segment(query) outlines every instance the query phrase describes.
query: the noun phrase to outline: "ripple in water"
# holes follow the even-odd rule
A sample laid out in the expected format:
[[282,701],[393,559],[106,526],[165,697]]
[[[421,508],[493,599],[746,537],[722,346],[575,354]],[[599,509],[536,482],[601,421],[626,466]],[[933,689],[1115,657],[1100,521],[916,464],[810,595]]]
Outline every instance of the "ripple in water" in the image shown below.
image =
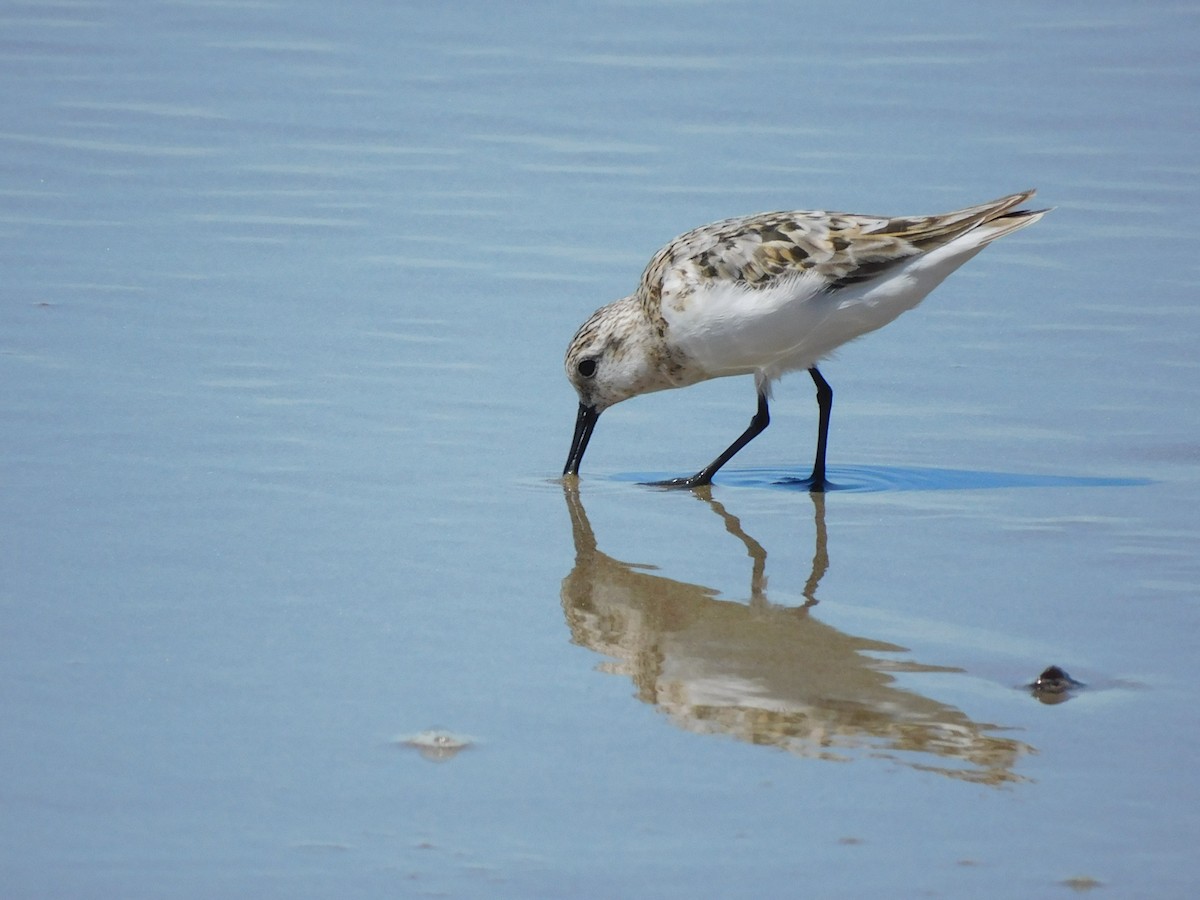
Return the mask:
[[[1148,478],[1106,477],[996,472],[926,467],[866,466],[841,466],[827,470],[828,491],[869,492],[959,490],[1011,488],[1112,487],[1147,485],[1153,482]],[[768,467],[730,470],[717,475],[713,483],[720,486],[807,491],[807,470]],[[628,473],[612,476],[619,481],[648,482],[675,477],[680,473]]]

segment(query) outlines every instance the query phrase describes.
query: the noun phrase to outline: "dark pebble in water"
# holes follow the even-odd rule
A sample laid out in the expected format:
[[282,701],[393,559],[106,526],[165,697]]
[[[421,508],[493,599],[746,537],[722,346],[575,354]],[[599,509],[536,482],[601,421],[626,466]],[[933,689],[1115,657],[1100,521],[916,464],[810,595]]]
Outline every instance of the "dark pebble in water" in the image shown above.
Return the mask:
[[1028,686],[1034,695],[1046,702],[1058,702],[1066,699],[1073,688],[1083,687],[1082,683],[1074,679],[1063,669],[1056,665],[1051,665],[1045,669],[1032,684]]

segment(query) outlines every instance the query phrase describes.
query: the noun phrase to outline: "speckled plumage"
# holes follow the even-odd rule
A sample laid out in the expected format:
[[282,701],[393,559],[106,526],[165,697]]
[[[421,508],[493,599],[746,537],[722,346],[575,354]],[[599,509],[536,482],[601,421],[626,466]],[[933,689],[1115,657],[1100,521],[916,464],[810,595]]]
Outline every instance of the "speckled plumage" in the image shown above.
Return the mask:
[[[951,272],[993,240],[1036,221],[1046,212],[1016,209],[1035,192],[1027,191],[950,213],[916,217],[882,217],[818,211],[772,212],[721,221],[684,233],[654,254],[634,294],[599,309],[580,328],[566,351],[566,373],[580,397],[580,419],[565,474],[575,474],[598,413],[628,397],[728,375],[754,374],[760,400],[759,412],[744,436],[712,465],[679,483],[701,484],[766,425],[770,383],[788,371],[808,368],[819,387],[830,393],[816,369],[817,362],[848,341],[883,326],[917,304]],[[823,481],[824,432],[817,452]],[[590,426],[581,432],[585,408],[590,410]]]

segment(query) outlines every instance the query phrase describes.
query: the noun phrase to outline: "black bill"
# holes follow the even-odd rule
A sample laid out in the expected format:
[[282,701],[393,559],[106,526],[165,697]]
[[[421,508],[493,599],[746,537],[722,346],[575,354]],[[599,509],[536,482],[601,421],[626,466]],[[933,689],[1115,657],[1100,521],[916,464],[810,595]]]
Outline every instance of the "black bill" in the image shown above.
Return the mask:
[[563,471],[563,475],[577,475],[585,451],[599,416],[599,412],[593,407],[587,406],[581,402],[579,406],[571,448],[566,464]]

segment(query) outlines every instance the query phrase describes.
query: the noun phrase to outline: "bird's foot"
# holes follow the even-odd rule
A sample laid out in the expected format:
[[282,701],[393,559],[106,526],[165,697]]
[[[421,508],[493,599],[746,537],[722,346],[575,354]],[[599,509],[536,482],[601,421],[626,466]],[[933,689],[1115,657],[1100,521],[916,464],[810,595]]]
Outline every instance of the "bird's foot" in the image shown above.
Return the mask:
[[711,477],[703,477],[703,473],[698,473],[695,475],[684,478],[678,478],[642,483],[645,486],[655,487],[667,489],[694,489],[703,487],[707,487],[711,485]]
[[822,476],[812,475],[804,478],[789,478],[780,483],[790,486],[807,488],[810,493],[823,493],[835,487]]

